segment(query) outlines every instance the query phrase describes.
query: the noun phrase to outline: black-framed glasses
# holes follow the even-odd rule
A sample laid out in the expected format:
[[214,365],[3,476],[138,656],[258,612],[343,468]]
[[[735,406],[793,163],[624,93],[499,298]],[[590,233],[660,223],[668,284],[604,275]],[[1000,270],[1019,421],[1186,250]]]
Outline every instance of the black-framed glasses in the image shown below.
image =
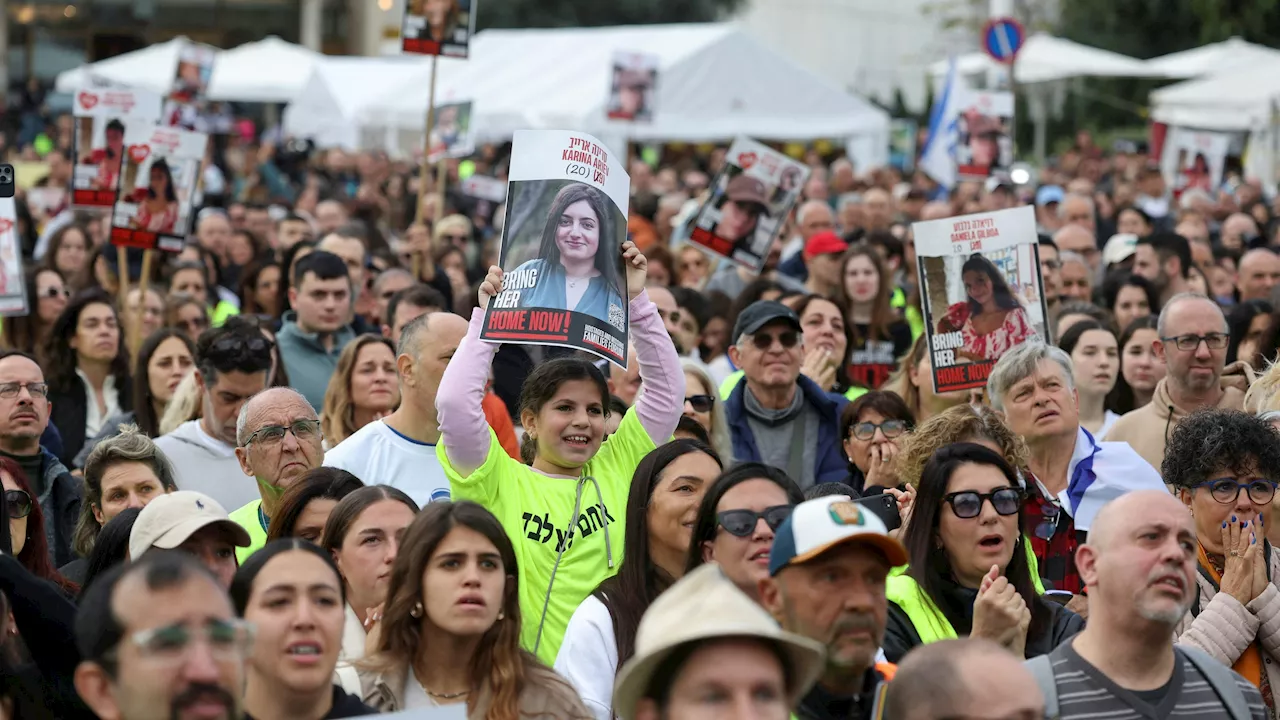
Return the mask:
[[789,505],[771,506],[760,513],[748,509],[728,510],[717,513],[718,525],[726,531],[737,537],[749,537],[756,527],[759,520],[763,518],[770,529],[774,531],[792,514],[794,506]]
[[18,397],[22,389],[25,387],[32,398],[47,398],[48,394],[48,385],[45,383],[32,383],[6,382],[0,384],[0,398],[7,399],[12,399]]
[[758,332],[752,336],[752,342],[756,349],[763,351],[767,351],[772,348],[775,340],[785,349],[792,349],[798,344],[800,336],[798,332],[794,330],[786,330],[776,334],[762,332]]
[[907,431],[908,425],[904,420],[890,419],[878,424],[870,422],[860,422],[853,425],[850,431],[852,436],[856,439],[864,441],[873,439],[877,430],[881,431],[886,438],[891,439],[899,437]]
[[[139,631],[125,636],[121,642],[128,642],[137,647],[141,655],[148,660],[168,662],[179,662],[185,657],[193,645],[203,640],[216,660],[240,660],[247,656],[252,646],[254,635],[252,625],[239,619],[211,619],[202,624],[194,626],[182,623]],[[118,650],[118,646],[107,652],[113,656]]]
[[251,434],[243,445],[247,447],[256,442],[260,445],[267,446],[278,444],[283,440],[287,432],[292,432],[298,441],[306,441],[314,439],[320,435],[320,420],[301,419],[293,421],[288,427],[280,426],[269,426],[263,427]]
[[27,517],[30,513],[32,509],[32,500],[30,495],[25,491],[17,489],[3,491],[8,510],[8,515],[10,519],[19,519]]
[[996,489],[987,493],[979,493],[975,491],[961,491],[947,494],[943,498],[943,502],[950,504],[953,512],[958,518],[969,519],[977,517],[981,512],[984,503],[989,501],[996,512],[1002,516],[1015,515],[1019,510],[1024,496],[1021,489],[1010,487]]
[[1210,333],[1205,335],[1188,334],[1174,337],[1160,337],[1161,341],[1167,343],[1173,343],[1178,350],[1185,352],[1195,351],[1203,341],[1210,350],[1222,350],[1227,348],[1230,338],[1229,334],[1219,333]]
[[702,394],[685,397],[685,402],[689,404],[695,412],[709,412],[714,408],[715,398],[713,395]]
[[1269,505],[1276,494],[1277,482],[1258,478],[1239,483],[1235,478],[1219,478],[1205,481],[1194,486],[1198,488],[1207,486],[1213,499],[1221,504],[1232,504],[1236,502],[1242,489],[1247,489],[1249,500],[1257,505]]

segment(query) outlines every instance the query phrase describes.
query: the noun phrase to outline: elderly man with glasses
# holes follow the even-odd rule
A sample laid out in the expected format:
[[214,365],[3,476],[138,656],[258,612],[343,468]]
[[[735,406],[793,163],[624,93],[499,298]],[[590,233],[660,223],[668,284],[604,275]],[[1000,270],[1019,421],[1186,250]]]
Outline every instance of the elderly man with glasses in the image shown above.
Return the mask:
[[304,396],[292,388],[278,387],[268,389],[252,397],[242,406],[236,426],[237,445],[235,453],[244,474],[255,478],[261,497],[234,511],[229,517],[249,533],[250,546],[236,550],[241,562],[266,543],[266,530],[283,493],[305,473],[319,466],[324,458],[320,422],[316,413]]
[[1201,408],[1242,409],[1247,378],[1224,367],[1230,337],[1228,325],[1220,307],[1211,299],[1195,293],[1182,293],[1171,298],[1161,311],[1157,326],[1158,338],[1153,344],[1154,355],[1167,365],[1167,376],[1156,385],[1151,403],[1121,416],[1106,436],[1107,441],[1128,442],[1151,466],[1160,467],[1165,455],[1166,443],[1174,427],[1184,417]]
[[793,310],[775,301],[757,301],[742,311],[735,324],[729,356],[734,366],[743,369],[745,381],[738,384],[727,397],[724,410],[729,424],[734,457],[743,462],[762,462],[781,468],[804,489],[826,482],[846,482],[848,475],[848,465],[841,446],[839,420],[847,398],[827,392],[800,372],[804,349],[800,321]]

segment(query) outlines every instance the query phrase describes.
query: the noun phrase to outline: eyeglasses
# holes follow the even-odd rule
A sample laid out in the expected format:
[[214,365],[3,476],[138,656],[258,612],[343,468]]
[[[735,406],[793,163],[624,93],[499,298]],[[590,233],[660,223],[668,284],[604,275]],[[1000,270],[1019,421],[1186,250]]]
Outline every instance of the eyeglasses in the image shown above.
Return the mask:
[[1048,500],[1044,500],[1039,503],[1041,512],[1042,518],[1033,531],[1034,536],[1042,540],[1050,540],[1056,533],[1061,514],[1060,508],[1054,503]]
[[0,398],[7,399],[12,399],[18,397],[22,389],[25,387],[32,398],[47,398],[48,394],[48,385],[45,383],[29,383],[8,382],[4,383],[0,383]]
[[265,446],[275,445],[282,441],[287,432],[292,432],[296,439],[300,441],[307,441],[318,437],[320,432],[320,420],[294,420],[289,427],[277,426],[268,426],[261,428],[250,435],[243,445],[247,447],[255,442]]
[[696,412],[711,412],[715,402],[715,397],[711,395],[701,394],[686,397],[685,402],[691,405],[692,409]]
[[1187,334],[1175,337],[1160,337],[1161,341],[1167,343],[1174,343],[1178,350],[1186,352],[1195,351],[1199,346],[1201,342],[1205,343],[1210,350],[1221,350],[1228,347],[1230,336],[1223,333],[1210,333],[1206,335]]
[[1276,494],[1277,482],[1261,479],[1255,479],[1244,482],[1238,482],[1233,478],[1220,478],[1205,481],[1195,485],[1196,488],[1208,486],[1210,493],[1214,500],[1222,504],[1231,504],[1235,503],[1242,489],[1247,489],[1249,500],[1257,505],[1269,505]]
[[852,436],[856,439],[865,441],[873,438],[878,428],[885,437],[891,439],[901,436],[907,429],[907,422],[900,420],[887,420],[881,423],[861,422],[852,426],[851,431]]
[[47,298],[70,297],[70,290],[64,287],[50,286],[41,291],[38,292],[38,297]]
[[977,517],[981,512],[984,503],[989,501],[997,513],[1002,516],[1014,515],[1020,510],[1023,493],[1019,488],[1005,487],[986,493],[979,493],[975,491],[962,491],[948,494],[943,497],[943,501],[950,504],[953,512],[958,518],[969,519]]
[[18,489],[4,491],[4,495],[8,510],[8,515],[10,519],[19,519],[27,517],[30,513],[32,509],[32,500],[28,492]]
[[210,351],[219,353],[228,352],[237,352],[246,349],[251,352],[260,352],[271,349],[275,344],[261,335],[246,339],[239,335],[229,334],[223,336],[211,345]]
[[771,349],[776,339],[784,349],[791,349],[795,347],[799,341],[799,333],[793,330],[787,330],[776,335],[769,333],[757,333],[752,336],[752,342],[756,349],[763,351],[767,351]]
[[[214,658],[220,660],[240,660],[247,656],[253,641],[253,627],[244,621],[233,619],[228,620],[212,619],[199,626],[193,627],[181,623],[162,627],[139,631],[127,636],[122,640],[136,646],[143,657],[156,661],[177,662],[183,659],[197,640],[205,642]],[[113,648],[108,652],[115,653],[119,648]]]
[[757,526],[758,520],[763,518],[770,529],[774,531],[790,516],[794,508],[789,505],[781,505],[767,508],[761,512],[744,509],[724,511],[716,514],[718,525],[727,532],[737,537],[749,537]]

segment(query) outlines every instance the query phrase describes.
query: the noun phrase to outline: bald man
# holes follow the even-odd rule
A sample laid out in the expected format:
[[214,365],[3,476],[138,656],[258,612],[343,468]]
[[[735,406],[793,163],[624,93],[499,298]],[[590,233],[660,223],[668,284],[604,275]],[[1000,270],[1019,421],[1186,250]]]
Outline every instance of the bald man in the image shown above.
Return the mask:
[[1095,282],[1099,277],[1102,257],[1094,233],[1083,226],[1072,224],[1066,224],[1053,235],[1053,240],[1059,251],[1073,252],[1083,257],[1088,264]]
[[835,215],[825,200],[810,200],[801,204],[796,211],[796,224],[799,231],[798,235],[787,242],[782,254],[784,259],[778,267],[778,271],[802,282],[808,279],[808,271],[804,260],[802,251],[809,238],[821,232],[831,231],[835,230]]
[[1241,302],[1252,300],[1269,300],[1273,288],[1280,283],[1280,256],[1270,249],[1258,248],[1246,252],[1239,261],[1236,285]]
[[885,697],[884,717],[896,720],[944,720],[948,718],[1038,718],[1044,715],[1044,698],[1031,674],[1021,659],[1002,646],[988,640],[973,637],[940,641],[921,646],[909,653],[899,665]]
[[1242,250],[1248,247],[1249,242],[1258,237],[1259,233],[1256,221],[1249,214],[1237,212],[1227,217],[1220,228],[1220,241],[1222,246],[1229,250]]
[[449,483],[436,456],[435,445],[440,436],[435,401],[443,371],[469,329],[466,320],[452,313],[437,312],[424,315],[410,322],[403,330],[397,350],[397,367],[401,397],[400,405],[391,415],[368,424],[330,450],[325,456],[324,465],[344,469],[361,479],[366,485],[383,484],[402,489],[421,506],[433,501],[449,499]]
[[1086,229],[1092,235],[1096,236],[1096,228],[1095,207],[1093,201],[1089,196],[1073,192],[1067,194],[1058,209],[1059,217],[1063,223],[1064,227],[1070,225],[1076,225]]
[[875,231],[888,231],[893,222],[895,209],[893,197],[886,191],[876,186],[863,193],[863,203],[865,222],[864,230],[869,233]]
[[1173,645],[1173,632],[1196,598],[1197,546],[1194,521],[1186,507],[1167,492],[1155,490],[1129,492],[1101,508],[1093,521],[1087,543],[1079,547],[1076,563],[1089,592],[1090,616],[1084,630],[1046,656],[1029,661],[1054,678],[1054,687],[1044,695],[1056,697],[1060,720],[1100,717],[1233,717],[1222,697],[1245,708],[1249,717],[1264,720],[1269,715],[1257,688],[1203,651]]

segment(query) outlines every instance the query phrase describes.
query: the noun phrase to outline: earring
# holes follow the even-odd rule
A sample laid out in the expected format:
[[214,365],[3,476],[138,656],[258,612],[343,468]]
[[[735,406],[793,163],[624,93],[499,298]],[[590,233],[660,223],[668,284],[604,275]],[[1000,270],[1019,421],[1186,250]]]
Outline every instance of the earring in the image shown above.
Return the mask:
[[409,614],[416,619],[421,618],[423,614],[423,606],[420,601],[415,603],[411,609]]
[[500,621],[504,620],[505,616],[504,610],[500,610],[497,616],[497,620]]

